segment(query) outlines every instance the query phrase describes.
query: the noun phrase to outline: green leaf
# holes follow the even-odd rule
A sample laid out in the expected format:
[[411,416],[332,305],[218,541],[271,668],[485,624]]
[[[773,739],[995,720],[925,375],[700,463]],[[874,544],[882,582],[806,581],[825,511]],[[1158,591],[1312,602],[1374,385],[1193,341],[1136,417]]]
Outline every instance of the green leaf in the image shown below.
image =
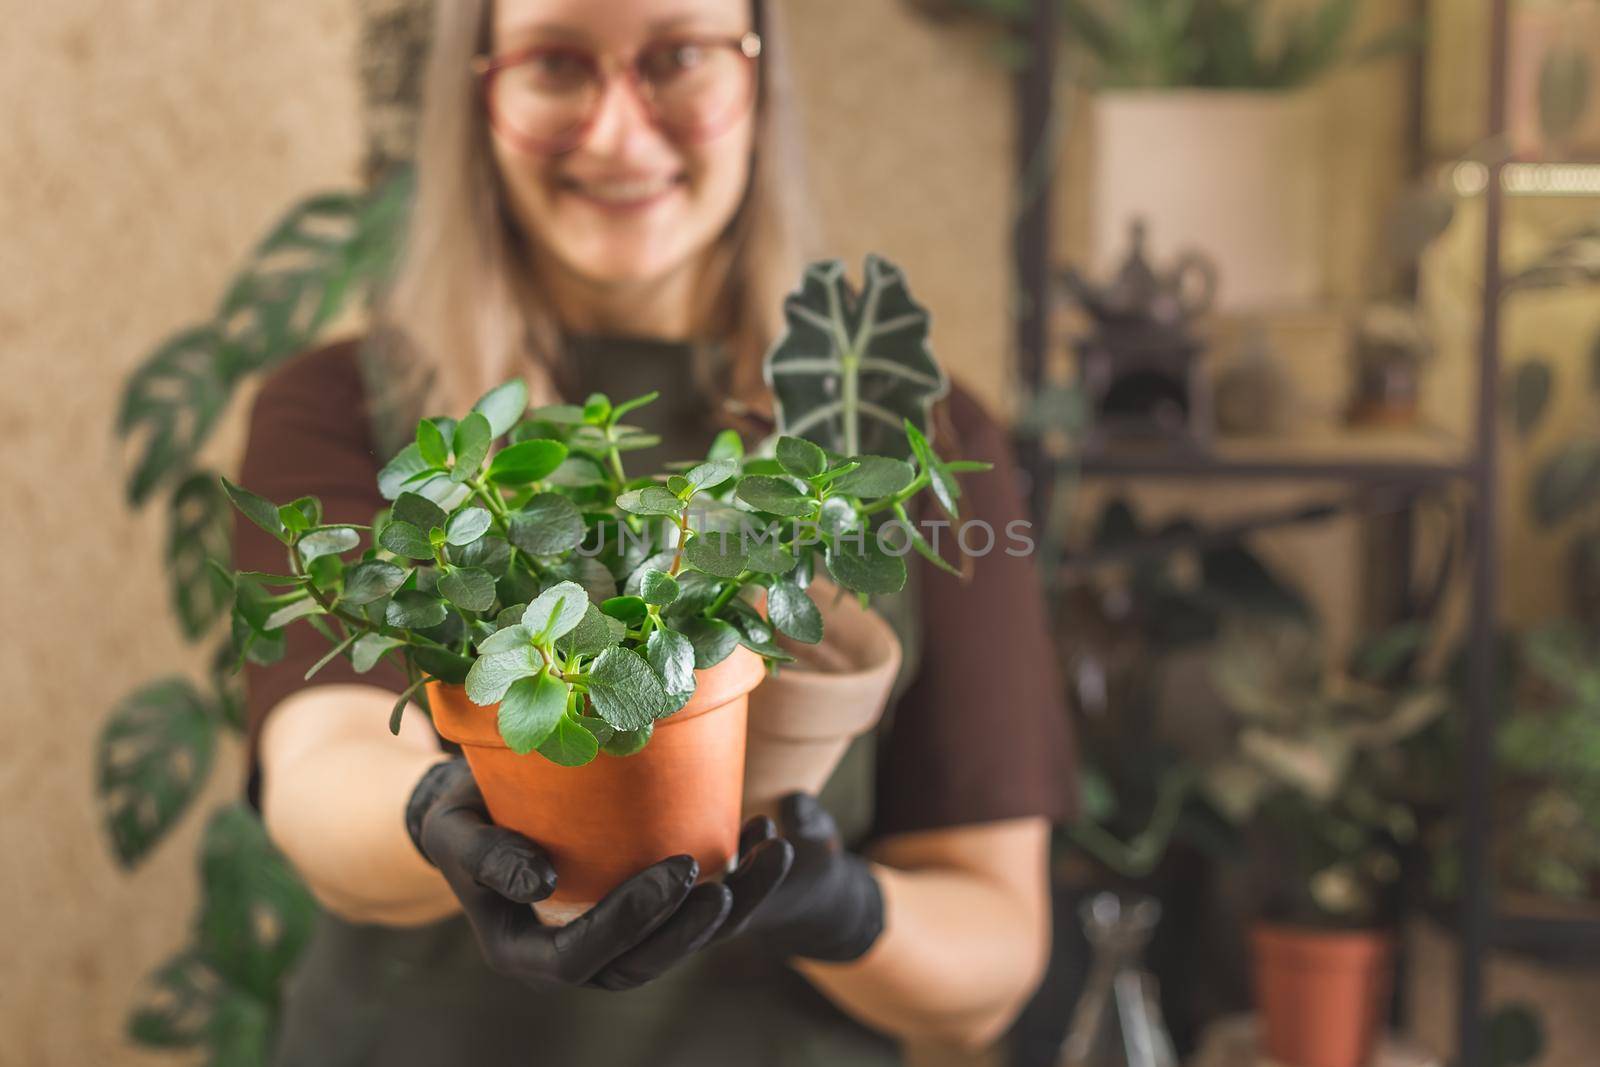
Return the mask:
[[959,519],[957,502],[961,494],[959,483],[933,449],[927,438],[915,424],[906,419],[903,428],[915,458],[923,470],[929,475],[932,492],[942,508],[953,519]]
[[619,420],[630,412],[654,402],[660,395],[659,391],[651,391],[651,392],[616,405],[609,415],[613,421]]
[[617,497],[616,503],[621,510],[641,516],[676,516],[686,508],[685,502],[669,490],[663,486],[652,485],[628,491]]
[[424,688],[427,678],[419,678],[400,694],[392,707],[389,722],[389,730],[392,735],[399,734],[404,713],[409,705],[414,694]]
[[776,446],[775,454],[778,461],[789,474],[805,479],[813,478],[823,473],[827,467],[827,456],[821,447],[803,438],[785,435],[780,437]]
[[394,500],[404,491],[403,487],[413,477],[436,466],[424,459],[417,445],[413,443],[407,445],[380,470],[378,477],[378,485],[382,496],[388,500]]
[[487,417],[480,412],[474,411],[459,423],[455,430],[453,445],[455,461],[450,473],[451,482],[463,483],[477,475],[486,457],[494,435]]
[[423,461],[430,467],[444,467],[449,461],[449,444],[437,423],[433,419],[424,418],[419,421],[415,438],[417,449]]
[[308,681],[329,664],[353,644],[359,634],[351,633],[327,652],[307,670],[302,679]]
[[143,363],[126,381],[116,430],[124,440],[142,432],[146,443],[127,485],[128,500],[135,506],[142,504],[156,487],[175,475],[186,472],[226,406],[232,386],[231,376],[225,368],[230,346],[215,327],[209,325],[174,336]]
[[387,625],[401,629],[420,630],[436,626],[443,622],[449,612],[444,600],[429,593],[413,590],[401,590],[395,594],[386,606],[385,621]]
[[836,536],[855,530],[862,525],[862,519],[852,502],[842,497],[831,497],[823,502],[818,525],[822,532]]
[[653,736],[654,724],[652,723],[641,729],[632,731],[616,730],[607,726],[610,735],[601,742],[601,751],[610,756],[624,758],[634,755],[643,750]]
[[573,629],[557,640],[556,647],[565,656],[575,656],[594,657],[621,640],[621,635],[608,617],[590,601],[582,619]]
[[830,574],[838,583],[851,591],[873,595],[895,593],[903,588],[907,579],[907,569],[903,558],[885,553],[877,544],[877,538],[870,533],[863,532],[857,545],[856,539],[843,538],[835,545],[829,547],[825,556],[826,566]]
[[915,474],[910,465],[902,460],[876,455],[862,455],[851,457],[860,464],[856,469],[837,479],[833,484],[835,492],[862,499],[874,499],[892,495],[908,487],[915,479]]
[[1546,526],[1557,524],[1600,497],[1600,440],[1578,440],[1563,447],[1537,470],[1531,490],[1532,507],[1537,521]]
[[696,660],[695,645],[683,634],[668,627],[652,631],[646,645],[647,660],[661,680],[667,698],[659,717],[681,709],[692,696],[696,688],[695,670]]
[[[497,438],[509,432],[526,413],[528,401],[528,392],[525,380],[514,378],[494,388],[476,402],[473,412],[484,416],[491,438]],[[459,458],[460,450],[458,446],[457,451]]]
[[296,545],[302,559],[307,563],[322,556],[341,554],[357,547],[360,542],[359,532],[351,526],[326,526],[311,530],[300,537]]
[[737,463],[743,460],[745,452],[742,440],[737,432],[731,429],[724,429],[717,433],[707,454],[708,461],[731,460]]
[[557,639],[569,632],[581,622],[590,605],[588,595],[583,587],[572,581],[563,581],[547,589],[531,602],[522,617],[521,622],[537,639],[547,641]]
[[567,551],[580,545],[587,533],[582,514],[569,498],[553,493],[542,493],[533,497],[524,508],[510,515],[509,534],[512,545],[533,556],[551,556]]
[[449,684],[465,684],[467,678],[474,661],[455,653],[442,649],[423,646],[413,649],[412,656],[418,667],[425,671],[431,676]]
[[1508,399],[1508,404],[1515,429],[1520,437],[1526,438],[1537,425],[1546,408],[1553,390],[1554,378],[1553,368],[1549,362],[1541,359],[1528,359],[1518,365],[1513,373]]
[[607,479],[601,468],[590,457],[579,455],[571,455],[545,479],[549,485],[565,488],[582,488],[606,485]]
[[487,509],[479,507],[470,507],[459,510],[451,516],[446,527],[446,539],[449,544],[460,547],[468,545],[479,539],[489,528],[492,523],[492,517]]
[[227,994],[219,975],[191,948],[165,962],[145,979],[148,990],[141,998],[143,1002],[129,1017],[128,1036],[133,1042],[148,1048],[171,1050],[194,1048],[207,1041],[220,1000]]
[[279,515],[278,508],[263,498],[235,484],[223,476],[221,482],[228,496],[238,510],[251,521],[281,542],[287,544],[290,538]]
[[201,852],[203,899],[197,930],[200,948],[205,958],[232,984],[270,1003],[275,1002],[283,981],[309,941],[317,910],[306,888],[268,840],[260,818],[241,804],[219,809],[206,827]]
[[746,556],[741,546],[741,539],[738,534],[724,531],[707,531],[695,535],[688,540],[684,547],[683,558],[685,562],[704,572],[720,577],[729,579],[737,577],[744,571]]
[[407,578],[408,572],[388,561],[374,559],[362,561],[346,572],[342,603],[358,606],[374,602],[397,591]]
[[500,700],[511,685],[519,679],[531,677],[543,669],[543,660],[532,646],[522,646],[509,651],[480,656],[474,661],[465,678],[465,687],[470,700],[481,706],[493,704]]
[[490,655],[519,649],[532,643],[535,634],[525,626],[516,623],[500,628],[477,644],[477,649],[480,655]]
[[769,574],[785,574],[794,568],[797,559],[785,548],[776,542],[777,531],[773,530],[770,537],[764,537],[758,541],[753,537],[748,538],[746,543],[750,546],[745,568],[756,573]]
[[298,534],[303,532],[311,526],[311,519],[298,507],[292,504],[288,504],[278,507],[279,519],[286,531],[292,534]]
[[593,393],[585,401],[582,411],[584,420],[592,425],[599,425],[603,423],[611,416],[612,408],[608,397],[602,393]]
[[572,767],[585,765],[593,760],[598,753],[598,743],[593,734],[567,716],[563,716],[549,736],[537,749],[540,755],[558,765]]
[[670,605],[678,596],[679,586],[676,580],[666,572],[652,568],[644,568],[640,586],[640,595],[644,602],[652,606],[663,607]]
[[380,546],[398,556],[415,560],[434,560],[434,550],[427,535],[412,523],[399,519],[395,519],[384,525],[378,539]]
[[541,671],[537,676],[517,680],[508,688],[500,702],[498,725],[500,734],[510,749],[520,755],[525,755],[543,744],[551,735],[564,716],[570,690],[568,684],[552,676],[546,671]]
[[169,500],[167,553],[171,598],[185,637],[192,641],[205,634],[226,612],[230,603],[232,540],[232,506],[215,473],[199,472],[184,480]]
[[107,718],[98,743],[96,781],[105,823],[117,859],[125,868],[136,864],[166,835],[205,785],[213,759],[216,732],[211,705],[189,681],[181,678],[168,678],[145,685],[122,699]]
[[362,675],[372,670],[386,653],[402,645],[401,641],[395,638],[370,633],[362,635],[356,642],[352,650],[352,662],[355,672]]
[[618,730],[638,730],[651,723],[669,702],[661,681],[645,658],[630,649],[614,645],[600,654],[587,676],[588,697],[598,715]]
[[946,392],[949,384],[927,346],[928,313],[911,298],[902,273],[889,262],[870,254],[865,261],[863,288],[858,292],[848,283],[842,261],[816,262],[806,270],[800,289],[785,301],[786,330],[767,355],[766,370],[773,388],[778,427],[783,434],[806,438],[832,451],[853,456],[862,452],[902,455],[909,449],[901,429],[904,418],[926,428],[932,402]]
[[781,633],[800,642],[811,644],[819,643],[823,636],[823,620],[819,610],[806,592],[792,582],[780,580],[773,582],[768,591],[767,601],[768,617],[772,625]]
[[709,460],[693,467],[684,474],[686,481],[696,490],[709,489],[717,487],[740,473],[740,464],[738,458],[722,458]]
[[694,650],[695,668],[701,670],[708,669],[721,662],[736,648],[739,642],[739,632],[730,624],[720,619],[708,619],[698,616],[691,616],[678,622],[678,629],[690,642]]
[[307,594],[300,598],[279,607],[268,614],[261,625],[261,629],[268,631],[277,630],[291,622],[308,616],[325,613],[325,609]]
[[815,505],[811,499],[783,478],[766,475],[747,475],[738,482],[735,492],[736,496],[758,510],[774,515],[786,517],[801,517],[811,515]]
[[445,527],[448,521],[448,514],[437,502],[415,491],[402,492],[396,499],[392,511],[392,520],[407,522],[414,526],[425,535],[433,529]]
[[457,568],[440,577],[437,590],[452,604],[466,611],[481,612],[490,610],[496,598],[495,579],[489,572],[479,568]]
[[647,614],[647,603],[639,596],[617,596],[608,599],[600,605],[600,609],[604,614],[630,624],[641,622]]
[[502,485],[523,485],[545,479],[562,467],[568,457],[567,447],[559,441],[544,439],[529,439],[500,450],[491,460],[488,475],[491,480]]

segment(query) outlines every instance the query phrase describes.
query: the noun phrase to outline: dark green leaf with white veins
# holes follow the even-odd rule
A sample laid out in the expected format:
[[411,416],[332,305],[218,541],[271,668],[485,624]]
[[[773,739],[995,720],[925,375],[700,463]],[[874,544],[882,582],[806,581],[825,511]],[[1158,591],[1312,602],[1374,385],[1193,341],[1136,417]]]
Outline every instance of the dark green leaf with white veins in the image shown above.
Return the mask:
[[948,390],[947,380],[927,347],[928,314],[910,295],[902,272],[885,260],[870,254],[864,264],[864,285],[859,292],[846,280],[844,264],[838,260],[815,263],[807,269],[801,287],[785,301],[786,331],[767,356],[768,380],[772,382],[779,429],[782,433],[811,440],[832,451],[851,456],[864,452],[901,456],[909,454],[901,423],[904,418],[926,429],[932,402]]
[[574,582],[567,581],[556,584],[543,592],[529,604],[522,617],[521,624],[536,637],[552,640],[561,637],[576,627],[583,619],[590,605],[590,601],[583,587]]
[[543,660],[531,646],[523,646],[512,650],[479,656],[473,663],[466,676],[465,685],[468,697],[480,706],[490,705],[500,700],[511,685],[519,679],[530,677],[543,669]]
[[743,572],[746,557],[741,545],[741,538],[738,533],[718,532],[703,532],[693,536],[684,546],[684,561],[704,572],[723,578],[734,578]]
[[170,498],[167,552],[171,581],[172,599],[186,636],[192,640],[202,636],[228,608],[230,582],[212,566],[212,562],[226,570],[232,554],[232,508],[218,478],[210,472],[200,472],[186,479]]
[[826,565],[830,574],[838,583],[851,591],[875,595],[897,592],[904,587],[907,577],[907,569],[904,558],[887,554],[878,546],[876,537],[870,532],[863,532],[858,546],[854,538],[842,538],[837,546],[830,548],[826,554]]
[[661,681],[646,659],[630,649],[615,646],[605,650],[596,660],[588,676],[588,696],[597,714],[617,730],[638,730],[651,723],[669,702]]
[[530,555],[539,556],[555,555],[569,550],[582,543],[586,531],[582,514],[571,500],[556,493],[542,493],[533,497],[524,508],[512,514],[509,524],[509,536],[513,545]]
[[542,670],[536,677],[518,679],[508,689],[501,700],[498,715],[499,732],[510,748],[519,755],[529,753],[546,741],[564,716],[570,686]]
[[647,659],[660,678],[668,698],[662,714],[680,709],[692,696],[696,688],[694,646],[686,636],[674,630],[662,628],[652,632],[647,642],[646,651]]
[[768,619],[778,631],[798,641],[813,644],[820,642],[823,636],[823,621],[819,610],[806,592],[792,582],[780,580],[772,583],[767,596]]
[[270,1002],[310,938],[317,911],[309,893],[289,865],[268,840],[259,815],[240,803],[216,811],[206,828],[201,849],[202,905],[196,932],[201,952],[232,986]]
[[495,578],[486,571],[478,568],[458,568],[440,577],[438,585],[439,592],[454,605],[467,611],[480,612],[490,610],[495,600]]
[[209,703],[186,678],[170,678],[145,685],[123,699],[111,713],[100,736],[97,754],[97,790],[115,855],[125,868],[134,865],[168,832],[205,784],[212,763],[216,730]]

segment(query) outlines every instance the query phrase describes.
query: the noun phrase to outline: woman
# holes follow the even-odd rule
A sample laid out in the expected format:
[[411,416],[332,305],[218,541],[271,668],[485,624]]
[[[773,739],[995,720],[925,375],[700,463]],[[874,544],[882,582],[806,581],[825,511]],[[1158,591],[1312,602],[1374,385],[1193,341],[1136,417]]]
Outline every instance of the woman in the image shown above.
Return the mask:
[[[1071,779],[1062,711],[1032,561],[998,552],[972,560],[968,584],[919,565],[898,613],[908,678],[884,728],[853,747],[819,798],[790,798],[778,826],[753,821],[735,874],[697,886],[693,864],[674,857],[645,870],[569,928],[541,928],[525,903],[549,893],[554,876],[537,844],[489,825],[470,775],[417,714],[390,737],[386,713],[400,684],[392,667],[359,677],[338,660],[309,686],[300,678],[325,649],[307,628],[292,628],[285,658],[248,672],[254,786],[267,828],[327,911],[287,994],[278,1063],[486,1064],[897,1063],[897,1039],[984,1045],[1000,1034],[1038,981],[1049,943],[1046,867],[1048,822],[1064,814]],[[320,495],[329,521],[367,522],[381,506],[374,473],[420,414],[462,411],[488,386],[520,373],[538,397],[664,393],[639,419],[663,436],[662,459],[697,455],[732,414],[758,429],[764,404],[759,368],[785,291],[799,275],[787,191],[793,187],[779,38],[767,0],[453,0],[440,4],[419,155],[419,189],[406,260],[369,340],[311,352],[277,372],[258,394],[241,482],[272,498]],[[939,412],[961,455],[998,460],[997,471],[966,482],[968,514],[1001,529],[1022,513],[1002,434],[959,389]],[[239,567],[275,571],[282,548],[245,523],[236,532]]]

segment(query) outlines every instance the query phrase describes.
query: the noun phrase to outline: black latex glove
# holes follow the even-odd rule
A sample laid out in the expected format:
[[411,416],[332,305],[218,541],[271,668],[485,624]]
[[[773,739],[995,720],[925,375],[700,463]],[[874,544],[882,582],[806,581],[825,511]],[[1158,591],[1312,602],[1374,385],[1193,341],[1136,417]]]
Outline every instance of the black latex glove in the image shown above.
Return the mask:
[[496,972],[535,985],[579,985],[615,990],[634,988],[655,978],[718,937],[740,933],[755,910],[785,878],[795,851],[777,836],[771,819],[751,819],[740,835],[740,863],[724,881],[695,885],[699,868],[692,856],[677,856],[656,863],[624,882],[586,913],[561,928],[543,925],[528,905],[549,896],[555,890],[557,875],[546,852],[523,835],[494,825],[464,759],[435,764],[419,781],[407,806],[406,825],[421,854],[437,866],[460,901],[488,965]]
[[876,941],[885,926],[881,889],[868,861],[843,849],[834,819],[813,796],[797,793],[785,797],[779,802],[780,833],[794,848],[794,858],[787,876],[762,902],[745,925],[749,936],[782,956],[841,962],[859,959]]

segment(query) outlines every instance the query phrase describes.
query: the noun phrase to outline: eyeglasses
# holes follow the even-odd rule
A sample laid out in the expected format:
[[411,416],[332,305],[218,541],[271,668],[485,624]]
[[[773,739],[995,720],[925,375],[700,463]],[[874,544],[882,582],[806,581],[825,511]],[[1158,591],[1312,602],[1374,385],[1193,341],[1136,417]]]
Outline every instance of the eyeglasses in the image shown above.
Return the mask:
[[761,37],[752,31],[736,38],[672,37],[650,42],[627,60],[571,45],[537,45],[498,57],[480,56],[473,60],[493,128],[528,150],[556,155],[576,148],[592,124],[616,71],[620,68],[656,126],[673,137],[692,142],[708,140],[724,132],[747,113],[756,94],[756,61],[762,49]]

